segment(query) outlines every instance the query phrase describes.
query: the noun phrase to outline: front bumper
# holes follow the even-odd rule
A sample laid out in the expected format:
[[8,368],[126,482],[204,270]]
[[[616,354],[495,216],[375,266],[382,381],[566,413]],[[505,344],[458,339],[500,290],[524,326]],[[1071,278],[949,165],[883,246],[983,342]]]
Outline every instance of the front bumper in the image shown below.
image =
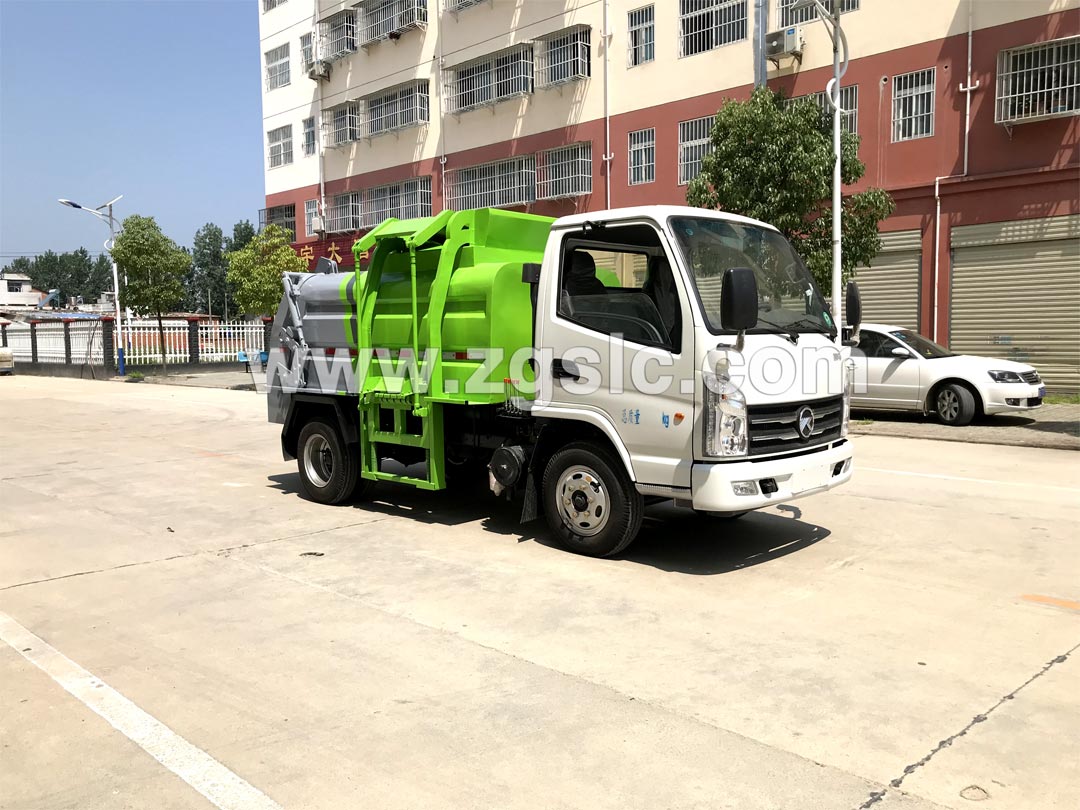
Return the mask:
[[[695,463],[692,468],[691,491],[693,508],[705,511],[738,512],[756,509],[825,491],[847,482],[853,473],[853,444],[849,441],[839,441],[822,451],[791,457],[727,463]],[[777,488],[776,492],[769,494],[762,493],[760,483],[754,495],[736,495],[732,486],[734,482],[759,481],[772,478]]]
[[988,415],[1009,412],[1029,410],[1040,407],[1045,396],[1045,388],[1042,384],[1036,385],[1012,383],[1001,383],[988,386],[982,393],[984,413]]

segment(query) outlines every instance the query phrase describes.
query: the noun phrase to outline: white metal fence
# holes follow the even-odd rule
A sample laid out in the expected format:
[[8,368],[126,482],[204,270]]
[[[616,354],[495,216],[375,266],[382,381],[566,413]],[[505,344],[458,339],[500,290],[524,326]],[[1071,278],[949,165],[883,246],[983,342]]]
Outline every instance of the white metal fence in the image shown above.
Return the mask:
[[199,360],[204,363],[237,362],[242,353],[249,358],[253,355],[257,357],[264,347],[264,327],[261,322],[242,321],[219,323],[202,323],[198,325],[199,347]]
[[[122,335],[125,352],[125,362],[128,366],[161,364],[161,341],[157,320],[134,321],[130,326],[124,323]],[[177,364],[189,362],[188,334],[188,325],[186,321],[174,320],[163,320],[162,327],[164,334],[165,358],[166,364]]]
[[13,323],[7,326],[5,330],[8,345],[12,350],[15,362],[30,362],[32,358],[31,337],[31,330],[28,324]]

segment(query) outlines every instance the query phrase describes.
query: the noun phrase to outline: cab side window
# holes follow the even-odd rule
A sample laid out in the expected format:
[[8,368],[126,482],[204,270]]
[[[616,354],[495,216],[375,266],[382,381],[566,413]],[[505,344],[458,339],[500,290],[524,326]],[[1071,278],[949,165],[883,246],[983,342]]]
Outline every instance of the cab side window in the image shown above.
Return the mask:
[[[681,305],[672,270],[654,231],[646,226],[632,226],[594,233],[569,236],[564,243],[559,292],[558,316],[604,334],[621,336],[625,340],[646,345],[664,347],[676,352],[681,349]],[[632,241],[626,238],[639,237]]]
[[876,332],[865,331],[860,333],[858,348],[867,358],[883,358],[894,359],[891,353],[893,349],[899,346],[893,340]]

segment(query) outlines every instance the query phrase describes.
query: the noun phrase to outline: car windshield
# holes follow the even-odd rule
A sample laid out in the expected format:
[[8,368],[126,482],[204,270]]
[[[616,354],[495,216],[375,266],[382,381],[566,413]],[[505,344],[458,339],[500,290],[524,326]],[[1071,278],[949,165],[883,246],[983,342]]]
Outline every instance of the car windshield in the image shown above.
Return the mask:
[[821,294],[808,270],[784,237],[774,230],[752,225],[709,218],[674,217],[670,224],[685,264],[689,268],[711,332],[722,333],[720,300],[723,275],[730,268],[743,267],[751,269],[756,277],[758,289],[758,326],[751,332],[812,333],[835,334],[833,323]]
[[934,359],[955,356],[950,351],[917,333],[910,330],[899,330],[888,333],[894,338],[904,343],[922,357],[928,359]]

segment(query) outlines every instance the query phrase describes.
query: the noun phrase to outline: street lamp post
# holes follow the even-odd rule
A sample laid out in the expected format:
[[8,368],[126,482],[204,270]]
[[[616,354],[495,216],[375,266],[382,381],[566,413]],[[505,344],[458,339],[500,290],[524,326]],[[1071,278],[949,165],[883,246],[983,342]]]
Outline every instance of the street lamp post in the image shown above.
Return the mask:
[[826,87],[826,96],[832,111],[832,128],[834,157],[832,199],[832,259],[831,298],[838,342],[843,342],[842,327],[843,320],[841,290],[842,282],[842,260],[841,125],[840,88],[841,81],[848,68],[849,54],[848,45],[840,23],[840,0],[828,0],[832,8],[827,7],[825,0],[800,0],[792,6],[792,10],[814,7],[830,35],[833,46],[833,76]]
[[[114,290],[114,301],[117,335],[121,338],[117,343],[117,369],[120,376],[125,375],[123,328],[123,322],[121,318],[120,299],[117,264],[111,253],[116,233],[116,225],[113,213],[113,205],[121,199],[123,195],[119,196],[95,209],[86,208],[71,200],[65,199],[58,199],[59,203],[65,206],[86,211],[107,224],[110,230],[110,238],[105,244],[106,249],[110,252]],[[128,337],[130,341],[130,317],[128,323]],[[103,208],[107,212],[102,214]]]

